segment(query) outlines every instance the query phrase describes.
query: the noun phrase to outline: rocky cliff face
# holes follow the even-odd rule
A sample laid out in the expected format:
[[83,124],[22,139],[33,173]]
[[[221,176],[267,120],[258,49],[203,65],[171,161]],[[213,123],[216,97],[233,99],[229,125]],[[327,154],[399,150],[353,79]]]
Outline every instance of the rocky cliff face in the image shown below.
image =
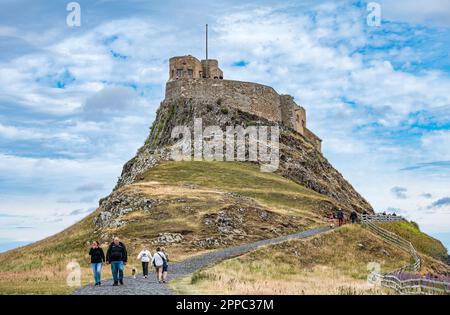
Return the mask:
[[[144,172],[155,166],[162,160],[170,160],[170,148],[176,141],[171,138],[172,129],[177,126],[186,126],[193,130],[194,118],[203,118],[203,127],[210,126],[220,126],[223,131],[228,126],[235,126],[239,125],[245,127],[262,125],[269,126],[274,124],[260,117],[242,111],[236,108],[224,105],[220,97],[213,101],[209,98],[205,99],[180,96],[168,99],[162,102],[151,130],[149,137],[133,159],[126,163],[116,188],[130,184],[140,179]],[[357,192],[314,146],[309,140],[293,130],[281,125],[280,130],[280,165],[277,172],[290,179],[315,191],[334,199],[339,206],[348,211],[353,210],[370,213],[374,211],[369,203]]]

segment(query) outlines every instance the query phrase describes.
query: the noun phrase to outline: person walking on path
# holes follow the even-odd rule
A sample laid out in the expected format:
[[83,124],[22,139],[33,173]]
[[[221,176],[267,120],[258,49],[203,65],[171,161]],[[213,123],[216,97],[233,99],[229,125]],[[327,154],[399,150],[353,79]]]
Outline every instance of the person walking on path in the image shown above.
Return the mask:
[[330,216],[328,218],[329,225],[330,229],[333,229],[335,226],[335,214],[330,214]]
[[137,259],[141,260],[143,272],[143,276],[146,280],[148,277],[148,266],[152,256],[150,252],[144,247],[142,251],[138,254]]
[[89,254],[91,258],[91,267],[93,271],[94,280],[95,282],[95,286],[101,286],[101,271],[103,264],[105,261],[105,257],[103,249],[100,247],[98,241],[94,241],[92,242],[92,246],[90,249]]
[[106,259],[107,263],[111,264],[111,269],[113,277],[114,282],[113,286],[118,286],[118,284],[123,285],[123,281],[124,267],[127,262],[127,252],[125,244],[122,243],[118,237],[115,237],[113,242],[110,245],[107,252]]
[[159,283],[163,283],[163,279],[162,277],[163,271],[163,267],[164,263],[167,259],[164,253],[162,252],[160,247],[159,246],[156,250],[155,254],[154,254],[152,259],[152,263],[155,268],[155,269],[157,280]]
[[343,225],[344,223],[344,214],[343,210],[339,208],[337,215],[337,216],[339,223],[339,227]]
[[166,248],[161,248],[161,250],[166,258],[164,261],[163,266],[162,275],[162,279],[163,283],[166,283],[167,279],[169,264],[169,256],[165,249]]
[[351,213],[350,217],[351,221],[352,224],[356,224],[357,223],[358,213],[357,215],[356,211],[353,210]]

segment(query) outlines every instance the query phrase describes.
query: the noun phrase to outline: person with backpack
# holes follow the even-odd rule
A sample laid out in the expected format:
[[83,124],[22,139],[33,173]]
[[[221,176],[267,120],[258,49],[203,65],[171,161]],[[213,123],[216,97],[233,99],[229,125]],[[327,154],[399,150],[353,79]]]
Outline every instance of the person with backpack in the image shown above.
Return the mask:
[[110,264],[114,282],[113,286],[118,286],[118,284],[123,285],[124,268],[127,263],[127,252],[125,244],[121,242],[119,238],[115,237],[113,241],[110,245],[108,249],[106,257],[106,261]]
[[137,259],[141,260],[143,272],[143,276],[146,280],[148,277],[148,267],[150,260],[152,256],[150,252],[144,247],[142,251],[138,254]]
[[92,246],[90,249],[89,254],[91,258],[91,267],[93,271],[94,280],[95,282],[95,286],[101,286],[101,271],[103,264],[105,261],[105,257],[103,249],[100,247],[98,241],[94,241],[92,242]]
[[167,264],[167,259],[164,253],[162,252],[160,247],[159,246],[156,250],[155,254],[154,254],[152,259],[152,263],[155,268],[155,269],[157,280],[159,283],[163,283],[163,275],[162,277],[163,271],[163,267],[165,263],[165,260]]
[[337,216],[339,222],[339,226],[342,226],[344,223],[344,214],[343,210],[339,208],[337,215]]
[[161,248],[161,250],[166,258],[166,260],[164,260],[163,268],[162,272],[162,279],[163,283],[166,283],[167,279],[169,263],[169,256],[165,249],[166,248]]
[[350,218],[352,224],[356,224],[357,223],[358,213],[357,215],[356,211],[353,210],[351,213]]

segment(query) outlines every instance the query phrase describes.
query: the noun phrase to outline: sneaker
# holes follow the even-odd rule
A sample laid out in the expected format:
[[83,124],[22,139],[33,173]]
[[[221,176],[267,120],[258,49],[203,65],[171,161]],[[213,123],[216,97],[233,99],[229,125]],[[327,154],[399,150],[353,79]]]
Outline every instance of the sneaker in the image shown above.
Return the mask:
[[102,286],[101,281],[100,283],[99,281],[98,286]]
[[96,282],[94,286],[98,286],[98,282],[97,284]]
[[124,285],[124,284],[123,280],[119,280],[120,285]]
[[166,280],[161,281],[165,284],[166,282]]
[[115,280],[113,286],[118,286],[118,282],[116,281]]

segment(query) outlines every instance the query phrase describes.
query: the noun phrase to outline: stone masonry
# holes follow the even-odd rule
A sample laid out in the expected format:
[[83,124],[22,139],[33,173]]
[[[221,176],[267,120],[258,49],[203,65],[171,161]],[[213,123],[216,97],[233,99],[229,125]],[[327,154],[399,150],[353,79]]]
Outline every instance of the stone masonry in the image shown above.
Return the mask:
[[218,60],[202,60],[201,62],[195,57],[188,55],[189,56],[174,57],[170,59],[169,80],[166,85],[166,90],[165,101],[173,101],[181,98],[188,99],[199,99],[206,100],[219,106],[235,108],[261,117],[273,122],[282,124],[294,130],[310,141],[318,151],[321,151],[321,144],[322,140],[306,127],[306,112],[304,108],[296,104],[292,96],[288,95],[280,95],[271,87],[255,83],[229,80],[223,80],[223,73],[218,66]]

